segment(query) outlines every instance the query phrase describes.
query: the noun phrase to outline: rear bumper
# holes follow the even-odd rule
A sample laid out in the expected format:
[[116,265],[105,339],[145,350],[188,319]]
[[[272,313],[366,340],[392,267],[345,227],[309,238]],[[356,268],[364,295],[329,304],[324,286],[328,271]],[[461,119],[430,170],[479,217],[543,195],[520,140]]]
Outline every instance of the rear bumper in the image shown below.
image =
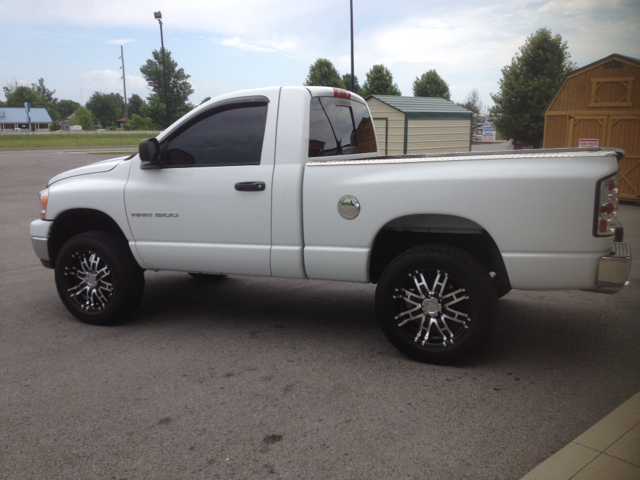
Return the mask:
[[600,258],[598,268],[596,288],[585,290],[594,292],[614,294],[620,290],[629,283],[628,278],[631,266],[632,257],[630,248],[628,244],[619,242],[614,242],[612,252],[608,255]]

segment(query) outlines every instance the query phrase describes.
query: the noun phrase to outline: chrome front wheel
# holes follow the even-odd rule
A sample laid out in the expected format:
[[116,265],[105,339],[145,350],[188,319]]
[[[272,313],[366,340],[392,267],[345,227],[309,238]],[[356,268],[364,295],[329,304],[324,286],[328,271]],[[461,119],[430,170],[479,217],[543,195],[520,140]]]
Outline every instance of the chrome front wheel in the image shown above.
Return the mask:
[[72,253],[68,264],[64,266],[68,297],[75,303],[77,308],[89,313],[97,313],[107,308],[113,296],[113,279],[109,265],[92,249],[79,249]]
[[133,257],[125,239],[112,232],[100,231],[93,231],[74,236],[64,244],[56,258],[55,276],[58,293],[66,308],[75,316],[83,322],[98,325],[107,325],[119,322],[134,310],[140,301],[144,290],[144,273]]

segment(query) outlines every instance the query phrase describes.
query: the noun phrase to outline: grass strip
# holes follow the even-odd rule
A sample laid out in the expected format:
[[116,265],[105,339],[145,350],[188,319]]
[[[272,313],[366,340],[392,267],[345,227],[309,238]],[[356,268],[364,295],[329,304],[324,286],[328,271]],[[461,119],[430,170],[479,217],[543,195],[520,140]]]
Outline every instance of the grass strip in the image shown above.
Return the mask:
[[138,132],[114,134],[12,134],[0,135],[0,149],[40,148],[75,147],[120,146],[137,146],[142,139],[154,136],[153,134]]

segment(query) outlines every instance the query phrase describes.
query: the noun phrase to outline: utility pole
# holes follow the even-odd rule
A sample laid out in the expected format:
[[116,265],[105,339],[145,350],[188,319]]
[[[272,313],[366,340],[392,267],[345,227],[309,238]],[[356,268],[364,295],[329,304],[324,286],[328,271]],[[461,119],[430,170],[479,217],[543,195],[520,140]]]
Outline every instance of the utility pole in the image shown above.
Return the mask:
[[161,36],[162,56],[164,76],[164,82],[165,98],[167,117],[167,128],[171,123],[171,117],[169,101],[168,94],[167,80],[165,60],[165,52],[163,40],[163,30],[162,28],[163,22],[161,21],[162,17],[161,11],[157,11],[159,12],[154,12],[154,17],[158,20],[160,27]]
[[355,85],[354,64],[354,49],[353,26],[353,0],[350,0],[350,13],[351,35],[351,91],[355,93]]
[[125,108],[124,113],[124,118],[128,120],[128,108],[127,103],[126,84],[125,73],[124,58],[123,47],[121,44],[121,54],[122,64],[121,69],[123,70],[123,74],[121,78],[123,79],[124,95]]

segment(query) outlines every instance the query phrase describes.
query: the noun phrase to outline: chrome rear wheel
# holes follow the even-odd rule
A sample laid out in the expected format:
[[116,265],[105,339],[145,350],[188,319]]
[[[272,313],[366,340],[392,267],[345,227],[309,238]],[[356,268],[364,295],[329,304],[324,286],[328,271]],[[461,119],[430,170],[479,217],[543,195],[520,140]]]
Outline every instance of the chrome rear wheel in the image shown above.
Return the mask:
[[462,250],[444,245],[430,244],[413,248],[400,255],[387,266],[381,277],[376,290],[376,312],[383,331],[393,345],[410,358],[423,362],[446,364],[461,360],[476,351],[486,339],[494,322],[498,304],[496,291],[488,272],[480,262]]

